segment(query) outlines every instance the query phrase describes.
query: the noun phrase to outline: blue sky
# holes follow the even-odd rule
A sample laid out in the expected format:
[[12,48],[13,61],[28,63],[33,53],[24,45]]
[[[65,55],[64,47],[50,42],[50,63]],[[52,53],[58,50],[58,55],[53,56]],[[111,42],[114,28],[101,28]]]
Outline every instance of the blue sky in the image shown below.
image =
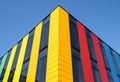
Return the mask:
[[108,44],[115,50],[119,53],[120,53],[120,11],[120,0],[76,0],[33,0],[1,0],[0,3],[0,57],[11,48],[12,48],[15,43],[16,43],[26,34],[37,24],[53,10],[56,6],[60,5],[63,7],[76,18],[102,39],[104,41]]

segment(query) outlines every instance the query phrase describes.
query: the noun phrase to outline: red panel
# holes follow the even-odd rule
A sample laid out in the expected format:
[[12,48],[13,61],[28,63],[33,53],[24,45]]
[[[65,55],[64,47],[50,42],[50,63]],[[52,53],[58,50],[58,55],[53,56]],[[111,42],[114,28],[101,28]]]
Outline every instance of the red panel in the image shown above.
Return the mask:
[[90,59],[90,55],[89,51],[88,46],[86,35],[85,28],[83,25],[78,22],[77,21],[78,33],[80,45],[81,56],[82,60],[82,64],[84,76],[84,81],[87,82],[94,82],[93,71],[92,72],[92,67]]
[[107,76],[105,67],[104,62],[102,57],[102,53],[100,48],[99,41],[97,37],[97,36],[92,33],[91,35],[92,37],[94,47],[96,55],[97,61],[98,61],[98,65],[100,73],[100,74],[102,81],[103,82],[108,82],[108,77]]

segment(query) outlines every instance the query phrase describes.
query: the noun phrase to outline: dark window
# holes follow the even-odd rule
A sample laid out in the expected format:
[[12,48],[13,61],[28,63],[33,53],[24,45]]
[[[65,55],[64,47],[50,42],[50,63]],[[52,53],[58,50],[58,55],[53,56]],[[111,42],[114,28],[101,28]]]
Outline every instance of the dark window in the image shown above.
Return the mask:
[[40,52],[38,62],[36,76],[36,82],[45,82],[46,73],[46,69],[47,57],[47,48],[45,49],[44,50]]
[[49,31],[49,16],[43,21],[42,32],[41,37],[40,50],[47,46],[48,45],[48,41]]
[[119,82],[120,82],[120,76],[118,76],[119,80]]
[[28,61],[24,63],[22,69],[21,75],[20,78],[20,82],[26,82],[27,71],[28,67],[29,61]]
[[20,78],[20,82],[25,82],[26,80],[27,73],[29,61],[32,47],[33,40],[34,34],[34,28],[30,33],[28,41],[25,55],[23,64]]
[[98,67],[97,62],[96,62],[92,60],[91,60],[93,72],[95,82],[102,82],[100,76],[99,70]]
[[84,82],[84,77],[82,67],[82,63],[80,57],[80,53],[76,50],[72,48],[72,60],[73,72],[73,76],[74,82]]
[[26,51],[25,54],[24,61],[25,63],[28,59],[29,61],[31,51],[33,39],[34,34],[34,30],[33,29],[31,33],[30,31],[29,39],[27,45]]
[[102,53],[103,60],[104,60],[105,67],[110,70],[110,68],[107,57],[105,51],[105,50],[102,44],[103,42],[99,40],[100,45]]
[[4,57],[1,57],[0,60],[0,64],[1,66],[2,58]]
[[107,69],[107,73],[109,81],[110,82],[114,82],[112,76],[111,71]]
[[69,20],[70,24],[70,30],[71,42],[71,46],[79,50],[80,50],[79,45],[79,41],[77,28],[76,21],[73,17],[70,16],[70,22]]
[[90,55],[91,59],[92,59],[96,61],[97,61],[96,58],[96,57],[93,44],[91,35],[89,34],[91,34],[86,28],[86,33],[88,44]]

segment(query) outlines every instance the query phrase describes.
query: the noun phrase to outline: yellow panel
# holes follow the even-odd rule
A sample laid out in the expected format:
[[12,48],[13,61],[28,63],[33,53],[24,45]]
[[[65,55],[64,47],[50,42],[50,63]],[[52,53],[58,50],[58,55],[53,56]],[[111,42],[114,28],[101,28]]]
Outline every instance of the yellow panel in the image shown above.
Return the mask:
[[10,72],[14,58],[18,44],[16,44],[12,49],[8,63],[5,73],[4,77],[2,82],[8,82],[8,78],[10,74]]
[[[59,48],[59,8],[55,9],[50,15],[50,24],[49,33],[48,48],[47,63],[46,78],[46,82],[57,82],[58,80],[58,62]],[[55,60],[57,61],[54,61]],[[55,62],[52,62],[53,61]],[[53,71],[55,72],[52,72]]]
[[26,48],[29,36],[29,34],[28,34],[23,38],[21,47],[18,59],[16,67],[15,72],[13,79],[13,82],[19,82],[21,72],[24,59]]
[[[67,12],[61,8],[59,10],[59,21],[60,25],[59,23],[60,27],[59,25],[60,31],[59,35],[60,33],[60,40],[59,44],[60,42],[59,46],[60,44],[59,49],[59,65],[65,65],[63,66],[59,66],[59,80],[62,82],[73,82],[73,78],[72,67],[72,59],[71,48],[70,37],[70,33],[69,20],[69,16]],[[66,63],[61,61],[64,61],[62,60],[66,61]],[[60,78],[63,77],[65,78]],[[68,79],[63,79],[66,78]]]
[[41,37],[42,27],[42,21],[35,29],[34,37],[33,42],[31,53],[29,64],[27,77],[26,82],[35,82],[36,74],[37,66],[39,51],[40,41]]
[[[60,82],[58,81],[65,82],[73,82],[72,64],[71,51],[70,35],[69,22],[69,17],[67,12],[60,7],[57,7],[50,15],[50,28],[49,33],[48,50],[47,63],[46,78],[46,82]],[[55,76],[54,72],[58,74],[57,75],[56,78]],[[54,77],[57,79],[51,78]]]

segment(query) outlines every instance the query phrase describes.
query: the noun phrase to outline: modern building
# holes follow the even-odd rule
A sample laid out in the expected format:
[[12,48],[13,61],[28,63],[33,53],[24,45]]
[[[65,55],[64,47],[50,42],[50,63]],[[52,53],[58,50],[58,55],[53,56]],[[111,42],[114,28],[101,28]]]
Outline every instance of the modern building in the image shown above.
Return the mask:
[[56,8],[34,28],[27,34],[18,42],[7,52],[0,58],[0,82],[120,82],[120,55],[109,46],[102,40],[82,24],[65,10],[60,6]]

